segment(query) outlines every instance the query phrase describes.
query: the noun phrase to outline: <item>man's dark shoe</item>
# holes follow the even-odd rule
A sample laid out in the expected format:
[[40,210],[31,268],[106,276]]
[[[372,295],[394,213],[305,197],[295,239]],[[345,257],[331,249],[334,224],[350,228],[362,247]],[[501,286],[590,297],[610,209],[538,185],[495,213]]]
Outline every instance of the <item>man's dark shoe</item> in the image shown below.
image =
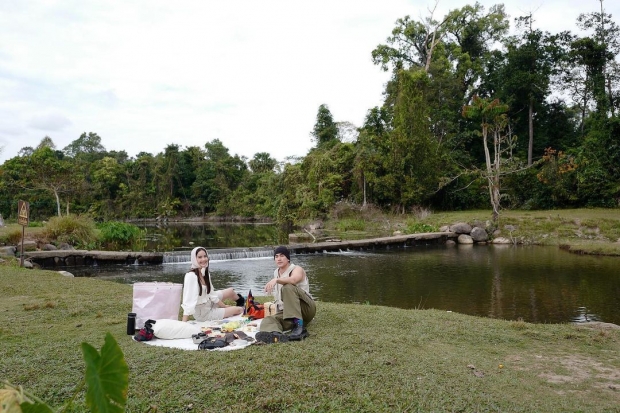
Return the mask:
[[236,306],[241,307],[243,307],[245,303],[245,299],[242,295],[238,294],[238,299],[236,301]]
[[258,331],[255,336],[256,341],[268,344],[274,343],[287,342],[289,341],[289,337],[286,335],[277,331],[273,332]]
[[304,339],[309,336],[309,334],[305,328],[301,325],[296,325],[290,333],[289,332],[288,339],[291,341],[299,341]]

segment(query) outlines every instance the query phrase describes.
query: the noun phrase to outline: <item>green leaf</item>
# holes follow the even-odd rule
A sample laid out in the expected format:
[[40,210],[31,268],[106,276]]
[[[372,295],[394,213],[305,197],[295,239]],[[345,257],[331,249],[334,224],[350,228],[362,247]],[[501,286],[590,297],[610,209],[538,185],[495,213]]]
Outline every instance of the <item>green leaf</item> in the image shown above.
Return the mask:
[[21,412],[24,413],[55,413],[47,404],[40,402],[31,403],[29,402],[24,402],[20,404]]
[[114,412],[124,412],[127,399],[128,381],[129,370],[123,354],[117,343],[110,333],[106,333],[105,342],[101,350],[101,356],[96,349],[87,343],[82,343],[82,349],[83,355],[86,365],[86,375],[85,379],[87,385],[86,402],[89,407],[91,412],[113,413]]

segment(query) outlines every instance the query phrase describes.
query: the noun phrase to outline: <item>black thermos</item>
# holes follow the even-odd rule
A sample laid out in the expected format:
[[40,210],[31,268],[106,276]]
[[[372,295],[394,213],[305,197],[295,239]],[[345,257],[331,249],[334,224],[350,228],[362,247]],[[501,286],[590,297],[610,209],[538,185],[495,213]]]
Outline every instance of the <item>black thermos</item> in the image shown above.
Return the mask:
[[136,313],[128,313],[127,320],[127,334],[129,335],[133,335],[135,334],[136,324]]

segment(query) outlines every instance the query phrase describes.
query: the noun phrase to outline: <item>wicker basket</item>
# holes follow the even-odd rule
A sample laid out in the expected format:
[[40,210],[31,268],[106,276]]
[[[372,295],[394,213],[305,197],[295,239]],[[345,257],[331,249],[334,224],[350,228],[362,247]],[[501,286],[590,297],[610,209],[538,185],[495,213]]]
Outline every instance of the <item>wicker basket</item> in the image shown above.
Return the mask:
[[269,316],[274,315],[277,313],[277,307],[275,303],[271,302],[266,302],[262,305],[264,305],[264,315],[265,317]]

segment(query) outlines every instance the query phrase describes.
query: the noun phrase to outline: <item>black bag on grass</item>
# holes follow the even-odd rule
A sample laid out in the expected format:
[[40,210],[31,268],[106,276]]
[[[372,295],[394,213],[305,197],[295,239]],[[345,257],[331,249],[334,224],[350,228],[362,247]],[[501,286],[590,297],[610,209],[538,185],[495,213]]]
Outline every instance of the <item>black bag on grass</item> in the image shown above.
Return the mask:
[[217,337],[208,337],[199,343],[198,348],[200,350],[210,350],[224,347],[228,346],[229,343],[223,338]]

